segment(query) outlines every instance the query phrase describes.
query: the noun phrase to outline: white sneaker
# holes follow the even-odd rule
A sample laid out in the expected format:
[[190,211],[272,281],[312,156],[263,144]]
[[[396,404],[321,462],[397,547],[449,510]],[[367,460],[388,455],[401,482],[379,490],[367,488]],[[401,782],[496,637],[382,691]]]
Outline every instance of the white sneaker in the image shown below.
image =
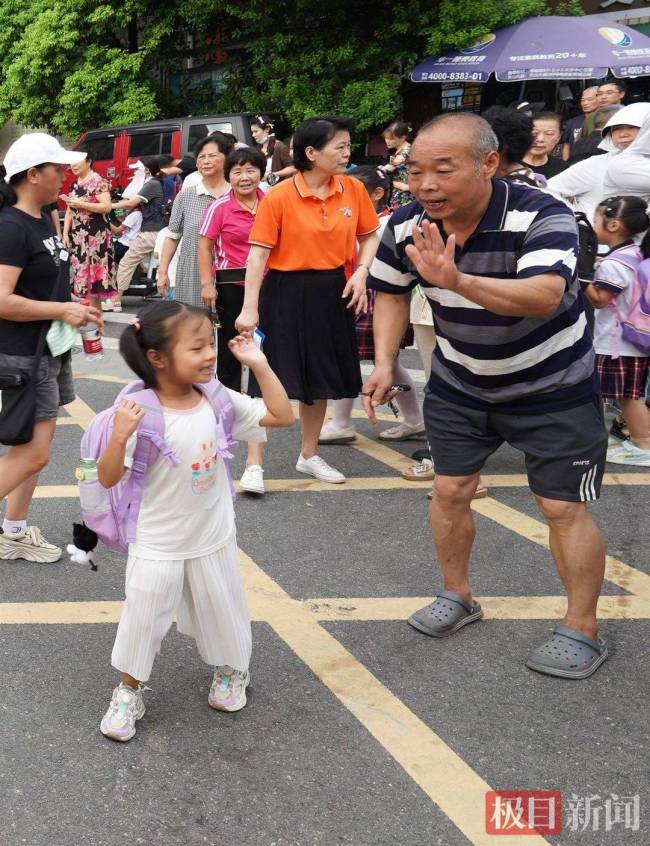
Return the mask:
[[328,482],[334,484],[341,484],[346,481],[346,477],[339,471],[329,465],[318,454],[308,459],[304,458],[301,453],[297,462],[296,467],[297,471],[313,477],[321,481]]
[[356,440],[356,432],[353,426],[342,428],[338,428],[331,420],[322,427],[318,442],[321,444],[342,444],[351,443]]
[[432,460],[424,458],[421,462],[413,465],[401,473],[402,477],[403,478],[409,481],[432,481],[435,477],[435,473]]
[[379,438],[383,440],[396,441],[400,441],[419,437],[425,434],[424,422],[413,426],[403,422],[395,426],[387,429],[379,433]]
[[261,494],[265,494],[264,480],[263,476],[264,472],[260,465],[251,465],[245,469],[239,484],[242,490],[250,493]]
[[612,463],[631,466],[646,467],[650,467],[650,450],[645,450],[638,447],[629,440],[624,442],[617,448],[608,450],[606,461]]
[[114,310],[114,305],[112,300],[104,300],[101,304],[101,308],[102,312],[113,312]]
[[120,301],[113,301],[113,312],[117,313],[121,313],[122,311],[122,305]]
[[62,550],[54,545],[45,541],[39,528],[30,525],[22,534],[6,534],[0,528],[0,559],[12,560],[21,559],[38,563],[52,563],[57,561],[61,558]]
[[103,735],[112,739],[123,742],[130,740],[136,733],[135,723],[145,715],[145,707],[141,689],[135,690],[120,683],[114,690],[109,707],[100,724],[100,729]]
[[238,671],[227,665],[215,667],[213,680],[208,697],[208,703],[213,709],[229,712],[233,712],[241,710],[247,704],[246,689],[250,682],[250,671]]

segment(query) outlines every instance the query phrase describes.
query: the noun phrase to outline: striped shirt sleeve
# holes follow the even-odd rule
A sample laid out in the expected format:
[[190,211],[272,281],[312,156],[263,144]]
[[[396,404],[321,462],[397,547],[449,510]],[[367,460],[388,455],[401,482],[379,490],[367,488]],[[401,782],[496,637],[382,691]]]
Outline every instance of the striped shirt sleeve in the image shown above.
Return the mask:
[[212,202],[206,209],[202,218],[199,230],[199,234],[213,241],[217,240],[222,223],[222,214],[220,210],[224,204],[224,199],[226,202],[230,199],[227,194],[225,198],[220,198]]
[[543,207],[537,212],[525,233],[522,246],[516,257],[516,278],[528,278],[539,275],[553,273],[560,275],[564,279],[567,289],[571,284],[576,271],[578,251],[578,239],[577,226],[572,211],[563,204],[554,201]]
[[414,288],[418,280],[417,275],[412,268],[405,251],[406,243],[416,219],[412,217],[404,221],[398,212],[390,217],[386,225],[374,260],[371,266],[367,285],[371,289],[382,292],[394,294],[405,294]]

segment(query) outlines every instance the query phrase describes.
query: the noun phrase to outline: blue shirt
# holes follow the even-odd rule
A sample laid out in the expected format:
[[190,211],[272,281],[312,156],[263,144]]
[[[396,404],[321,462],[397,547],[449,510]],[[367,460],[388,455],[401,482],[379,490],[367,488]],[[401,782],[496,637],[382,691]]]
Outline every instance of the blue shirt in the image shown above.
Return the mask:
[[595,357],[577,274],[578,235],[574,214],[564,203],[535,188],[494,179],[491,200],[482,219],[463,247],[456,247],[456,264],[463,273],[501,279],[523,279],[554,272],[564,280],[565,288],[560,304],[551,316],[540,318],[497,315],[453,291],[437,287],[420,278],[404,249],[412,240],[411,231],[427,216],[417,201],[395,212],[389,219],[370,273],[369,288],[392,294],[403,294],[420,284],[431,303],[437,339],[428,391],[450,401],[476,408],[511,413],[542,413],[575,407],[590,401],[597,392],[594,369]]

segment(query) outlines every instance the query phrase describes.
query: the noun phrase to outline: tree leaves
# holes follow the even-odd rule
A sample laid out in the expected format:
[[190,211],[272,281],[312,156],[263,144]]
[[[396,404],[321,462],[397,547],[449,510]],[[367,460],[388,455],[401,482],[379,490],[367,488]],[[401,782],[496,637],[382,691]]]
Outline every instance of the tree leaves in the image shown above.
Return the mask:
[[[93,127],[154,119],[165,115],[231,111],[283,111],[293,125],[316,113],[343,113],[354,117],[360,130],[387,123],[400,109],[401,85],[416,61],[435,51],[467,44],[491,30],[545,10],[545,0],[372,0],[328,0],[327,4],[315,4],[310,0],[287,0],[270,6],[266,0],[104,0],[0,0],[0,118],[35,126],[46,126],[69,137]],[[223,71],[198,75],[187,66],[190,58],[205,71]]]

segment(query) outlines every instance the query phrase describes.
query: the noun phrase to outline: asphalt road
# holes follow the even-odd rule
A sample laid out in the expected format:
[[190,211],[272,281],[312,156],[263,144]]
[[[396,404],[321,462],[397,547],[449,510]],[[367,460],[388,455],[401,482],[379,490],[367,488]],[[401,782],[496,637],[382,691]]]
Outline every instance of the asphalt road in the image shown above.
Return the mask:
[[[610,556],[601,631],[611,644],[611,658],[586,682],[569,682],[538,676],[523,667],[528,652],[546,637],[561,607],[562,590],[543,539],[535,504],[522,479],[523,458],[507,447],[498,452],[485,467],[491,496],[477,505],[477,540],[473,556],[474,590],[484,603],[487,619],[444,641],[435,641],[413,631],[403,619],[440,585],[427,525],[426,484],[394,486],[398,467],[419,442],[395,445],[392,452],[374,448],[377,430],[360,417],[361,447],[326,447],[322,454],[351,478],[349,486],[314,485],[295,472],[298,430],[274,433],[267,453],[266,480],[279,480],[263,499],[238,498],[238,535],[252,615],[254,642],[250,703],[240,714],[212,712],[206,701],[212,671],[199,660],[192,641],[171,629],[146,692],[147,713],[130,744],[112,743],[98,732],[115,681],[109,658],[123,592],[124,558],[103,550],[96,573],[65,558],[54,566],[0,561],[0,665],[2,672],[0,751],[0,846],[117,846],[123,844],[281,846],[383,846],[419,844],[447,846],[509,842],[607,846],[648,843],[649,796],[643,749],[647,748],[650,473],[625,471],[612,478],[592,510],[604,533]],[[79,508],[72,489],[82,423],[111,402],[129,373],[112,348],[100,363],[90,364],[75,356],[78,396],[71,423],[58,426],[53,459],[42,475],[30,518],[50,540],[65,547]],[[499,838],[485,835],[484,794],[488,790],[561,790],[563,832],[558,835]],[[639,826],[615,811],[639,796]],[[233,466],[236,479],[244,463],[240,446]],[[416,353],[407,351],[407,367],[418,369]],[[110,324],[108,336],[117,339],[121,324]],[[571,796],[582,817],[571,817]]]

